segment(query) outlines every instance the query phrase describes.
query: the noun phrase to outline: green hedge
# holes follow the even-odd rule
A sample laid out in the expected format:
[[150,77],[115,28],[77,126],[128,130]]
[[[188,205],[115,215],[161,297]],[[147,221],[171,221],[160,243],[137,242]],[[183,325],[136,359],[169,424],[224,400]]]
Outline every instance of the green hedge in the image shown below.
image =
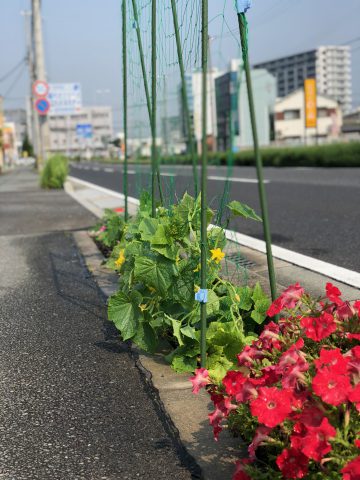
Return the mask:
[[[352,143],[342,143],[319,146],[301,146],[281,148],[270,148],[262,149],[262,158],[264,166],[287,167],[295,166],[314,167],[360,167],[360,142],[354,142]],[[234,154],[234,164],[240,166],[247,166],[254,165],[254,154],[252,150],[249,150]],[[188,154],[170,157],[161,157],[161,164],[191,164],[191,158]],[[228,162],[228,152],[209,153],[209,164],[216,165],[226,165]]]
[[67,158],[59,155],[55,155],[50,157],[41,173],[41,177],[40,182],[42,188],[53,189],[59,189],[63,188],[69,170]]

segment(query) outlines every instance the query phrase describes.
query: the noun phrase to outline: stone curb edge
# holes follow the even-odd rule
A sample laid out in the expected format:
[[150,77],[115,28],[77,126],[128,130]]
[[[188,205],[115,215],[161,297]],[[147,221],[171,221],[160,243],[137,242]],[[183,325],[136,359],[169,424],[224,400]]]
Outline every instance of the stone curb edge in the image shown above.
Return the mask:
[[[147,355],[130,342],[130,351],[136,362],[137,366],[143,375],[157,410],[165,419],[166,426],[174,441],[174,445],[184,463],[190,469],[193,479],[214,480],[222,480],[231,479],[234,471],[234,462],[238,459],[241,452],[241,441],[223,433],[218,443],[214,441],[211,428],[208,422],[208,415],[211,406],[207,393],[203,391],[197,396],[192,394],[188,375],[175,373],[163,359],[161,355]],[[86,231],[73,232],[74,239],[86,266],[106,299],[117,291],[118,275],[104,267],[104,257]]]

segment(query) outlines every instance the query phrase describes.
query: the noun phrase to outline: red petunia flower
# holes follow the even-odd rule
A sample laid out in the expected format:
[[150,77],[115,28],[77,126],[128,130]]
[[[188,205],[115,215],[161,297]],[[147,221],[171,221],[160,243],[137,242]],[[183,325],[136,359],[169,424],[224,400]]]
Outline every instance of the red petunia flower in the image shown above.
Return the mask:
[[335,286],[331,283],[327,283],[326,286],[326,295],[329,300],[339,306],[343,304],[343,301],[339,298],[341,295],[342,294],[340,290]]
[[355,302],[354,303],[353,307],[357,310],[358,315],[360,316],[360,300],[359,300]]
[[313,405],[310,405],[305,407],[301,413],[296,414],[291,417],[305,426],[311,426],[316,427],[320,426],[322,421],[324,417],[324,414],[320,409]]
[[301,319],[300,324],[304,330],[307,337],[313,340],[318,342],[329,336],[336,331],[337,327],[334,317],[330,313],[324,312],[318,317],[305,317]]
[[352,340],[356,340],[360,341],[360,333],[356,334],[357,333],[351,334],[353,333],[347,333],[346,336],[347,339]]
[[251,459],[254,459],[255,457],[256,450],[262,443],[263,442],[269,438],[269,434],[272,430],[273,429],[262,425],[257,428],[257,429],[254,437],[251,444],[249,445],[248,450]]
[[360,382],[360,346],[356,346],[346,353],[346,358],[349,358],[349,362],[347,368],[348,373],[350,373],[353,384],[356,385]]
[[245,472],[244,467],[246,465],[252,462],[251,461],[250,459],[243,459],[236,462],[236,467],[232,480],[251,480],[251,477]]
[[303,478],[307,475],[308,471],[308,465],[309,461],[308,458],[299,451],[293,448],[288,449],[284,449],[282,453],[277,457],[276,462],[278,467],[282,473],[283,477],[287,479],[292,479]]
[[201,389],[207,385],[211,383],[209,377],[209,372],[205,368],[195,369],[195,376],[188,379],[192,382],[193,386],[192,392],[197,395]]
[[281,294],[279,298],[275,300],[266,313],[269,317],[273,317],[279,313],[284,309],[293,309],[299,301],[302,295],[304,294],[305,290],[301,287],[299,283],[294,284],[289,287]]
[[326,403],[336,406],[346,402],[351,389],[350,380],[348,376],[336,374],[330,368],[324,368],[317,373],[313,380],[312,385],[314,392]]
[[359,480],[360,478],[360,455],[346,465],[341,471],[343,475],[343,480]]
[[314,426],[298,424],[294,425],[294,434],[290,437],[291,445],[293,448],[301,450],[302,453],[309,458],[319,462],[322,460],[327,453],[331,451],[331,446],[328,440],[336,436],[336,429],[331,425],[326,417],[324,417],[319,426]]
[[235,371],[228,371],[222,382],[224,383],[226,393],[229,395],[235,395],[241,392],[243,388],[243,384],[245,383],[247,379],[241,372]]
[[356,312],[354,308],[348,303],[350,302],[345,302],[336,308],[335,314],[337,318],[341,321],[345,321],[355,316]]
[[358,383],[356,387],[350,391],[349,395],[348,396],[349,401],[355,403],[356,408],[360,413],[360,383]]
[[317,370],[320,370],[326,367],[330,368],[332,373],[339,374],[345,374],[346,372],[347,366],[350,360],[349,358],[343,356],[339,348],[328,350],[330,349],[321,348],[319,359],[314,360]]
[[257,348],[258,347],[252,345],[252,346],[247,345],[243,349],[241,353],[237,355],[238,362],[239,366],[245,366],[249,367],[253,364],[255,360],[262,359],[264,356],[263,352]]
[[291,401],[292,399],[292,392],[289,390],[281,390],[275,387],[260,387],[258,391],[259,394],[257,398],[251,402],[250,407],[252,415],[257,417],[259,422],[268,427],[275,427],[284,421],[292,411]]

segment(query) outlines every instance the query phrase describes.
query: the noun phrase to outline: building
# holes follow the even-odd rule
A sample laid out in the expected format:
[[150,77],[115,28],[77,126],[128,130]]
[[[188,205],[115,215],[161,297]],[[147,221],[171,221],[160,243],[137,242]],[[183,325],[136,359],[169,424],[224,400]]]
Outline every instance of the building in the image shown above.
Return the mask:
[[342,132],[345,137],[350,140],[360,140],[360,107],[354,111],[344,116],[343,121]]
[[284,97],[302,87],[306,78],[316,78],[318,91],[321,94],[331,97],[339,102],[344,112],[351,112],[352,104],[352,85],[351,62],[351,46],[321,46],[316,49],[257,64],[253,67],[267,70],[276,77],[278,97]]
[[176,116],[172,116],[166,117],[161,119],[162,129],[163,146],[162,151],[163,155],[167,155],[180,154],[186,153],[187,145],[183,133],[181,119],[178,115]]
[[4,112],[5,117],[5,121],[8,122],[13,123],[15,127],[16,137],[16,146],[19,152],[20,152],[22,145],[24,139],[28,131],[27,124],[27,114],[25,109],[17,108],[19,109],[6,109]]
[[[227,150],[231,148],[231,138],[233,139],[232,146],[233,150],[237,151],[243,148],[248,148],[253,146],[253,138],[248,101],[246,81],[245,74],[240,60],[231,60],[229,71],[216,79],[217,130],[218,135],[217,140],[219,150]],[[276,97],[276,78],[265,70],[256,69],[252,71],[252,80],[254,92],[255,113],[256,113],[259,142],[260,145],[265,146],[269,145],[274,136],[274,109]]]
[[[202,86],[203,76],[202,71],[197,71],[195,72],[186,74],[186,85],[191,119],[193,123],[194,134],[199,153],[201,151],[202,133]],[[221,74],[215,67],[208,72],[207,79],[207,133],[209,149],[211,151],[216,150],[217,126],[216,98],[215,91],[215,79]],[[187,137],[186,126],[182,101],[180,101],[181,107],[181,112],[183,123],[183,133],[185,138]]]
[[342,120],[342,111],[338,102],[330,97],[319,95],[317,97],[317,128],[309,129],[305,129],[305,102],[304,89],[302,88],[277,101],[275,107],[275,131],[277,144],[307,144],[326,143],[338,140],[341,134]]
[[112,107],[105,107],[97,106],[95,107],[83,107],[79,112],[69,115],[49,115],[50,137],[50,149],[51,153],[58,153],[65,154],[69,156],[84,156],[88,157],[95,156],[107,156],[109,151],[109,143],[113,136],[113,128]]

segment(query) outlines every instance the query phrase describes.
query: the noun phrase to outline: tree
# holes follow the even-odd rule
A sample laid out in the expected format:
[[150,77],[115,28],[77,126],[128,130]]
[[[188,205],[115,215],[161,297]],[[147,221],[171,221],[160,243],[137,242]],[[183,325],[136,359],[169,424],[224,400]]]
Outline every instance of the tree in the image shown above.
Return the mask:
[[31,143],[27,133],[26,132],[22,145],[22,153],[27,152],[28,156],[30,157],[34,157],[34,151],[32,143]]

